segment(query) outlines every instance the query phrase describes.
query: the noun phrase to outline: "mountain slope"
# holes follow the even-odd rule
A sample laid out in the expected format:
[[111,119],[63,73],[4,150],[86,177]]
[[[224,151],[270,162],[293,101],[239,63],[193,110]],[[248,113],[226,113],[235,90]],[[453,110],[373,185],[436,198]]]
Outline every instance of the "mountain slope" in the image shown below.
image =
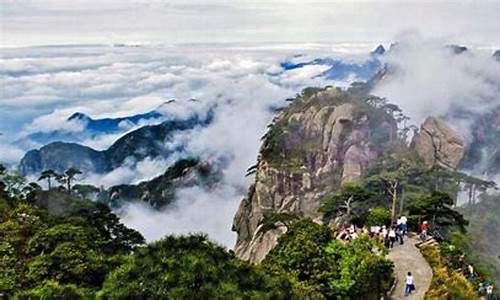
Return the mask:
[[142,182],[135,185],[122,185],[114,186],[103,192],[98,195],[98,200],[108,203],[114,207],[118,207],[126,203],[141,201],[148,204],[154,208],[159,209],[169,204],[175,200],[175,194],[178,189],[196,186],[210,186],[218,182],[220,175],[216,170],[209,165],[201,162],[195,159],[181,159],[172,166],[168,168],[165,173],[151,180]]
[[198,126],[205,126],[209,124],[213,117],[213,113],[209,112],[205,117],[195,116],[186,120],[180,120],[166,121],[160,124],[144,126],[123,136],[115,142],[107,149],[103,151],[97,151],[89,147],[72,143],[55,142],[42,147],[37,150],[30,150],[22,159],[18,168],[23,175],[32,174],[37,174],[44,170],[51,169],[57,172],[62,172],[71,167],[76,167],[85,173],[103,173],[108,172],[120,166],[128,159],[139,161],[147,157],[166,157],[174,151],[180,149],[170,149],[165,146],[165,142],[174,134],[181,131],[192,129]]

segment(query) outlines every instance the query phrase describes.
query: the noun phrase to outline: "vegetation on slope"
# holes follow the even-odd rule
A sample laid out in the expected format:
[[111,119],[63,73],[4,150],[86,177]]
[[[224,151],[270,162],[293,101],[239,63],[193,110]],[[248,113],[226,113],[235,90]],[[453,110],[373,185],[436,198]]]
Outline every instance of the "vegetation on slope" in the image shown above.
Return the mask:
[[436,246],[426,246],[420,250],[429,263],[433,271],[433,276],[430,288],[425,295],[425,299],[433,299],[454,300],[458,299],[467,300],[475,300],[481,298],[474,288],[474,286],[469,283],[462,273],[452,270],[441,254],[439,248]]
[[281,239],[277,248],[263,265],[252,265],[236,258],[233,253],[210,241],[203,235],[179,236],[168,236],[159,241],[146,245],[142,236],[137,232],[124,226],[105,204],[82,200],[57,190],[43,191],[24,182],[22,178],[8,173],[3,168],[0,181],[0,297],[24,299],[51,299],[58,298],[71,299],[160,298],[187,299],[199,298],[222,299],[288,299],[344,297],[374,299],[386,291],[391,284],[392,264],[384,258],[384,253],[372,250],[382,248],[374,240],[362,239],[346,246],[333,239],[330,229],[307,220],[292,223],[293,229]]
[[361,237],[350,243],[345,244],[334,238],[331,229],[326,226],[316,224],[307,218],[293,224],[288,233],[280,237],[278,244],[266,257],[262,265],[273,273],[286,273],[291,279],[295,291],[304,299],[378,299],[390,289],[393,280],[392,275],[393,264],[385,258],[385,252],[382,245],[379,241],[365,237]]
[[[470,222],[468,228],[468,234],[463,241],[462,246],[467,253],[470,261],[480,270],[494,281],[498,288],[500,285],[500,219],[500,196],[498,195],[482,195],[479,202],[465,207],[461,210]],[[497,288],[496,292],[498,297],[500,297],[500,292]]]

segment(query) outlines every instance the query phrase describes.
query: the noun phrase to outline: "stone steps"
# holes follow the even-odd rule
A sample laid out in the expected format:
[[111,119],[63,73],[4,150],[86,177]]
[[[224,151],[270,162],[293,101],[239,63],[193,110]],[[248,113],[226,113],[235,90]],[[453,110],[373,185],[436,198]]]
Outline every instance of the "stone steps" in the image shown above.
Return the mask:
[[415,243],[415,246],[420,249],[427,246],[431,246],[438,245],[438,242],[433,238],[431,237],[426,240]]

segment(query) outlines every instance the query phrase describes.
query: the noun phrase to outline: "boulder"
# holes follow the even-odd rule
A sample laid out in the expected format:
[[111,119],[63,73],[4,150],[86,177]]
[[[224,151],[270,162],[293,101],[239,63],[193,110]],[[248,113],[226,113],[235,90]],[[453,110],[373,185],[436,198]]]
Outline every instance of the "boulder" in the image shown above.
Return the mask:
[[429,168],[436,165],[451,169],[456,169],[464,156],[465,150],[465,141],[463,136],[448,125],[443,121],[434,117],[428,117],[421,126],[420,131],[414,135],[411,146],[418,154]]

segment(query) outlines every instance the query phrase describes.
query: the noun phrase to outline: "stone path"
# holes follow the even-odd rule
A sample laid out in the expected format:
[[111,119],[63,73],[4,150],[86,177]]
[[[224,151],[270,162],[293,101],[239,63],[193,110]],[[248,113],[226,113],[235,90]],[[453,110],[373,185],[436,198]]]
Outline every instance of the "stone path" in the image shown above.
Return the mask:
[[[395,267],[394,271],[397,281],[396,286],[390,298],[396,300],[403,299],[412,299],[410,300],[424,299],[425,294],[429,288],[433,274],[431,268],[418,249],[414,244],[418,242],[418,238],[411,238],[406,240],[403,245],[395,244],[394,248],[390,250],[388,258],[394,262]],[[416,289],[410,296],[406,297],[404,295],[406,273],[411,272],[413,276]]]

